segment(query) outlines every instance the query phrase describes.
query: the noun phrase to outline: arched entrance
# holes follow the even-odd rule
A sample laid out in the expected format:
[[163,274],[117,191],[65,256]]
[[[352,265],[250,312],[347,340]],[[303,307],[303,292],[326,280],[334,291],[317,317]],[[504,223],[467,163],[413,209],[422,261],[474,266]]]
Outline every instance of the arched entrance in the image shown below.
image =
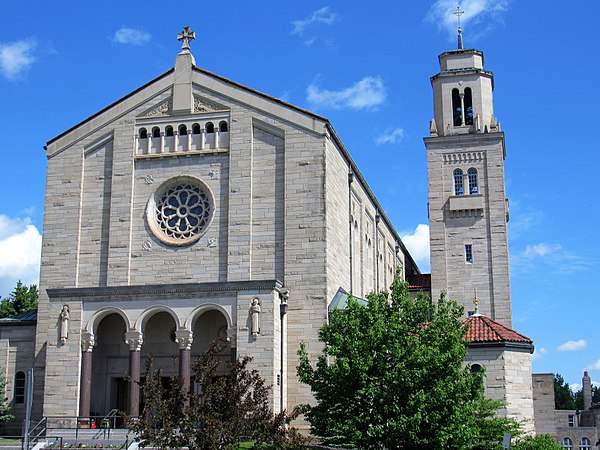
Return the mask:
[[96,329],[94,349],[92,353],[92,374],[90,412],[92,416],[104,416],[112,409],[127,411],[127,400],[128,384],[126,379],[128,370],[129,349],[124,340],[124,336],[127,326],[123,318],[118,313],[110,313],[101,319]]

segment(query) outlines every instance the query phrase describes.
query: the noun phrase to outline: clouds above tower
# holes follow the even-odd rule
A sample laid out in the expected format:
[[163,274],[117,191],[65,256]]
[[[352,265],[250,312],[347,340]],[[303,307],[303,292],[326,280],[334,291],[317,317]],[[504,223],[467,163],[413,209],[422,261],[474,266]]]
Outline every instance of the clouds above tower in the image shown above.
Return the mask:
[[382,79],[378,76],[367,76],[356,82],[349,87],[338,90],[333,90],[321,89],[315,82],[307,87],[307,100],[313,108],[336,109],[359,109],[373,110],[385,102],[387,95],[386,89]]
[[[502,22],[504,14],[510,7],[512,0],[463,0],[460,4],[460,10],[464,12],[460,18],[463,29],[469,30],[468,37],[475,38],[486,33],[497,24]],[[428,12],[425,19],[427,21],[436,24],[440,30],[444,30],[448,32],[450,36],[455,37],[457,32],[457,18],[454,13],[457,7],[457,0],[436,0]]]

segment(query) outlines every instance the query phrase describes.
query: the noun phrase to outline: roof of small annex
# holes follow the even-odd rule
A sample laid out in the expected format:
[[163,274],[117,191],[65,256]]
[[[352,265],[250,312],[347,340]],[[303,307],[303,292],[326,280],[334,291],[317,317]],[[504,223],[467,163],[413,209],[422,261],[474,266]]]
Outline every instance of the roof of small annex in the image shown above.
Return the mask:
[[34,325],[37,321],[37,309],[30,311],[21,313],[17,315],[12,317],[0,318],[0,325]]
[[431,274],[426,273],[424,274],[413,274],[409,276],[407,280],[408,282],[408,290],[421,290],[427,292],[431,290]]
[[486,316],[479,314],[474,314],[463,321],[468,327],[466,338],[470,343],[516,343],[533,345],[533,341],[529,338],[497,322]]

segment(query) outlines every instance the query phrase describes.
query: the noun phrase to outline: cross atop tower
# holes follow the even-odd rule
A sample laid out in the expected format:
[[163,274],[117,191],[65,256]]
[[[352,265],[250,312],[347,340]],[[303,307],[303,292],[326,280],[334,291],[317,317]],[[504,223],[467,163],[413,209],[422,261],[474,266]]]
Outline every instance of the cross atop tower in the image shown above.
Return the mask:
[[460,6],[457,6],[456,10],[452,13],[457,16],[458,24],[458,49],[463,49],[462,32],[460,20],[460,16],[464,14],[464,11],[460,10]]
[[474,314],[479,314],[479,307],[480,301],[478,297],[477,288],[475,288],[475,294],[474,298],[475,312]]
[[191,30],[188,26],[185,26],[182,31],[183,32],[178,33],[178,35],[177,39],[182,42],[182,50],[187,51],[191,50],[190,49],[190,41],[194,40],[196,37],[195,32]]

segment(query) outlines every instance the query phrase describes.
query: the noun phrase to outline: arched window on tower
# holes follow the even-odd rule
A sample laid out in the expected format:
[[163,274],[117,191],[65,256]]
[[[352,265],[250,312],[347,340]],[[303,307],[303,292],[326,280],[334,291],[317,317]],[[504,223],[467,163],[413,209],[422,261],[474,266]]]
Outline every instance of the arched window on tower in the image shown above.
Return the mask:
[[14,392],[14,398],[15,404],[23,404],[25,400],[25,374],[22,370],[15,373]]
[[571,450],[573,450],[573,444],[572,440],[568,437],[564,437],[562,440],[561,445],[562,445],[564,449]]
[[228,131],[228,127],[227,122],[223,121],[222,120],[219,124],[219,131],[222,132],[226,132]]
[[479,193],[478,186],[478,180],[477,169],[473,168],[469,168],[468,172],[469,194],[472,195],[477,194]]
[[184,136],[187,135],[187,126],[185,124],[181,124],[178,128],[178,131],[180,136]]
[[155,138],[159,138],[160,136],[160,129],[158,127],[154,127],[152,130],[152,137]]
[[454,195],[459,196],[464,195],[464,188],[463,171],[460,169],[455,169],[453,173],[454,183]]
[[460,91],[456,88],[452,90],[452,100],[453,122],[453,126],[462,126],[462,112],[461,101],[459,92]]
[[196,123],[192,125],[192,133],[195,135],[197,135],[201,133],[201,129],[200,125]]
[[582,450],[590,450],[591,448],[591,444],[590,440],[586,437],[582,437],[580,440],[580,444],[579,449]]
[[173,127],[171,126],[167,126],[165,130],[167,138],[168,137],[173,137],[174,133]]
[[476,375],[482,370],[482,366],[479,364],[476,363],[471,365],[471,374]]
[[206,133],[209,134],[214,133],[214,124],[212,122],[208,122],[206,125],[205,130],[206,128]]
[[473,125],[473,121],[474,115],[473,116],[472,96],[472,92],[471,88],[465,88],[464,97],[465,119],[465,125]]
[[142,139],[146,139],[147,137],[147,130],[145,128],[141,128],[139,132],[139,138]]

